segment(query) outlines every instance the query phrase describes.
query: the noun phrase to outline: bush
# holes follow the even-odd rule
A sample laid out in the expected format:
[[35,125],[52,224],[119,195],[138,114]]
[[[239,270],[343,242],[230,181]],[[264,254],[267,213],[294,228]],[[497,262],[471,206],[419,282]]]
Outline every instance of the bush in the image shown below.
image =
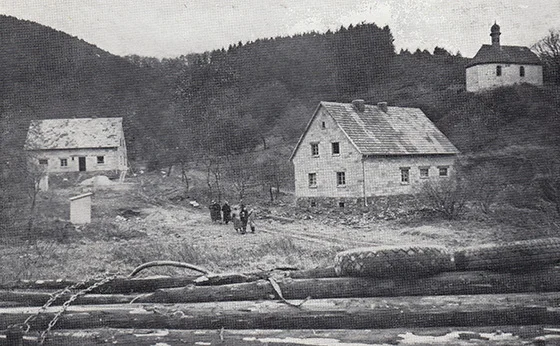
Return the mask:
[[448,179],[437,181],[428,181],[423,185],[419,194],[420,202],[428,208],[439,213],[449,220],[456,219],[464,213],[467,198],[466,197],[464,182],[457,178]]

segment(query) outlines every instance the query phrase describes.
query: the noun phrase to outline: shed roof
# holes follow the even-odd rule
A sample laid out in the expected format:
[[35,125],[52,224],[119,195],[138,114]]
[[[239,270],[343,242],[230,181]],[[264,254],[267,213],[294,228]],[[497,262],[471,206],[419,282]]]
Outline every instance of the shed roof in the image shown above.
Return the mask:
[[540,60],[536,54],[526,47],[520,46],[494,46],[484,44],[479,50],[472,60],[467,65],[467,67],[481,64],[494,63],[509,63],[516,64],[537,65],[541,64]]
[[30,125],[25,145],[25,150],[71,149],[80,148],[107,148],[119,146],[122,133],[122,118],[84,118],[62,119],[32,120]]
[[373,105],[366,105],[363,112],[357,111],[352,104],[329,102],[321,102],[318,108],[293,152],[293,157],[313,120],[321,107],[329,114],[359,152],[363,155],[412,155],[435,154],[459,154],[458,150],[447,138],[426,116],[419,108],[387,107],[387,113]]

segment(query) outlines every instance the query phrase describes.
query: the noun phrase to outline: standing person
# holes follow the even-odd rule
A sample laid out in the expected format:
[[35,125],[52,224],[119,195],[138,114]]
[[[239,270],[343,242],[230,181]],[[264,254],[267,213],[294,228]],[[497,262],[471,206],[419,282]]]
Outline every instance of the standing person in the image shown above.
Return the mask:
[[221,219],[221,215],[220,206],[216,201],[212,200],[211,204],[209,206],[211,217],[212,222],[220,221]]
[[228,224],[231,219],[231,208],[228,203],[228,201],[225,201],[223,206],[221,208],[223,216],[223,220],[226,225]]
[[241,221],[239,215],[239,211],[237,206],[234,206],[232,214],[232,220],[234,228],[237,233],[240,233],[242,229]]
[[213,222],[215,221],[215,217],[214,206],[215,202],[213,199],[208,207],[210,211],[211,221]]
[[241,223],[241,234],[245,234],[246,233],[247,225],[249,217],[249,213],[244,204],[241,205],[241,209],[239,215],[239,216]]
[[248,213],[249,217],[248,218],[248,223],[250,227],[251,231],[251,233],[255,234],[256,226],[254,220],[254,209],[251,209]]
[[221,213],[221,207],[219,203],[217,202],[215,202],[213,206],[213,208],[215,216],[215,221],[217,222],[221,222],[222,218]]

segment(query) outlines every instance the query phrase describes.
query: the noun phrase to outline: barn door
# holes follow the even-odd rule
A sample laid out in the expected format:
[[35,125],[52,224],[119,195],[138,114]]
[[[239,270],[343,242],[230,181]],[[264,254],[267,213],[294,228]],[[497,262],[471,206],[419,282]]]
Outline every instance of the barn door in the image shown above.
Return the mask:
[[80,157],[78,158],[79,160],[79,171],[86,171],[86,158],[84,157]]

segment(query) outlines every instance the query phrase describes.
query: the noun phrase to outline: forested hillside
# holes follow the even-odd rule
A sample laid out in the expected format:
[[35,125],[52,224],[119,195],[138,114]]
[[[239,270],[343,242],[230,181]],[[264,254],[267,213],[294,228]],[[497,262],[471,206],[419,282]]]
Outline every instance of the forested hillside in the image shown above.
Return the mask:
[[[362,97],[368,104],[386,100],[390,105],[420,107],[464,153],[471,154],[499,151],[512,146],[558,148],[560,93],[552,87],[515,86],[476,95],[464,92],[465,69],[468,59],[439,47],[432,52],[418,50],[395,52],[390,28],[364,22],[324,33],[311,32],[291,37],[262,38],[253,42],[235,43],[224,49],[161,60],[142,56],[117,57],[77,38],[38,24],[0,15],[0,170],[3,185],[21,177],[21,170],[13,166],[21,161],[22,147],[29,121],[33,119],[79,117],[123,117],[127,142],[132,163],[143,161],[152,169],[198,163],[210,171],[218,169],[221,162],[228,162],[233,181],[240,190],[256,176],[269,183],[291,185],[290,178],[281,183],[280,177],[289,177],[288,155],[320,100],[347,102]],[[252,169],[251,175],[244,171],[247,166]]]

